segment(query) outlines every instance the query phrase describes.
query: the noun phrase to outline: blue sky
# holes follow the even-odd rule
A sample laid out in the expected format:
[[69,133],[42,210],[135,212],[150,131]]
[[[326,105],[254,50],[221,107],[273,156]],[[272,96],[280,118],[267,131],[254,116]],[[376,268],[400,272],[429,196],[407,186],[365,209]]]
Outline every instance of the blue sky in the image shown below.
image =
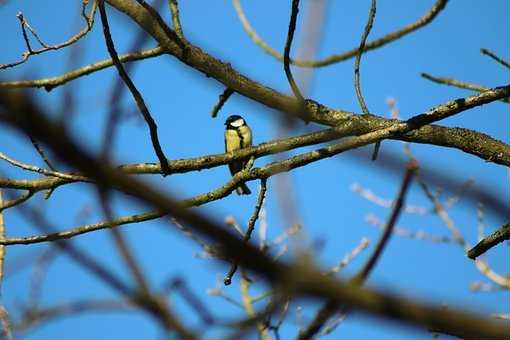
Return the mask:
[[[485,1],[451,1],[433,22],[421,30],[363,56],[361,71],[363,93],[370,111],[388,117],[387,97],[395,97],[402,118],[407,118],[448,100],[469,95],[469,91],[434,84],[418,76],[422,72],[470,81],[488,86],[504,85],[509,72],[478,51],[483,46],[508,59],[507,21],[510,5],[506,0]],[[236,94],[227,102],[217,119],[210,119],[210,110],[223,90],[222,85],[183,65],[172,57],[164,56],[137,63],[131,74],[159,126],[161,144],[170,160],[223,152],[223,120],[230,113],[242,114],[254,130],[254,144],[268,141],[276,135],[279,113]],[[377,165],[358,161],[347,153],[291,172],[291,182],[297,195],[296,205],[310,245],[321,244],[314,257],[323,268],[331,267],[366,237],[375,243],[380,232],[364,220],[370,212],[385,220],[390,212],[369,202],[349,189],[355,182],[389,200],[396,195],[403,171],[392,173],[382,171]],[[484,280],[458,246],[393,237],[367,285],[429,301],[470,308],[482,312],[507,312],[509,292],[475,293],[469,291],[470,282]],[[181,19],[185,35],[192,42],[252,78],[280,91],[290,92],[281,64],[261,51],[245,34],[230,1],[181,0]],[[227,269],[225,264],[193,257],[199,248],[163,220],[122,227],[154,287],[160,286],[170,277],[184,277],[187,283],[215,314],[238,315],[238,310],[221,299],[207,296],[206,292]],[[25,48],[16,15],[20,10],[46,42],[56,43],[67,39],[78,27],[79,1],[7,1],[0,8],[2,39],[0,64],[17,60]],[[71,333],[75,339],[128,338],[153,338],[162,334],[147,317],[135,313],[85,315],[57,321],[29,333],[27,339],[55,339]],[[106,69],[71,83],[77,111],[66,119],[76,136],[94,151],[100,146],[112,81],[118,77],[114,69]],[[416,157],[426,166],[453,175],[460,181],[474,178],[476,186],[488,188],[508,203],[509,179],[507,169],[454,150],[424,145],[411,145]],[[65,229],[84,222],[91,223],[102,219],[93,187],[80,184],[59,188],[47,202],[38,194],[29,204],[45,211],[57,229]],[[371,1],[346,2],[329,0],[325,19],[323,40],[317,55],[324,57],[358,45]],[[60,256],[50,268],[43,291],[42,304],[47,305],[89,297],[111,297],[116,295],[65,256]],[[310,97],[328,106],[360,113],[353,86],[353,59],[316,70]],[[275,49],[282,51],[286,35],[291,1],[265,1],[242,2],[247,16],[260,35]],[[354,313],[330,338],[419,339],[430,337],[427,333]],[[135,114],[121,125],[114,148],[116,163],[155,162],[147,128]],[[458,115],[443,121],[442,125],[472,128],[508,142],[508,104],[494,103]],[[381,1],[369,40],[406,25],[425,13],[434,1]],[[213,189],[223,184],[229,176],[226,166],[210,170],[147,180],[184,198]],[[59,75],[70,69],[68,50],[32,57],[24,66],[0,72],[1,79],[29,79]],[[109,233],[104,231],[77,237],[74,242],[127,280],[129,276],[112,247]],[[257,196],[242,197],[232,196],[199,208],[219,220],[230,214],[246,225]],[[2,303],[15,314],[26,299],[32,269],[27,268],[8,277],[2,289]],[[27,138],[0,127],[0,151],[25,162],[42,165]],[[79,49],[76,65],[85,65],[108,57],[98,17],[93,31],[77,45]],[[449,212],[467,240],[476,243],[476,205],[462,201]],[[138,30],[128,19],[109,8],[113,36],[118,51],[126,51]],[[436,216],[405,214],[397,224],[413,230],[422,230],[439,235],[448,235],[448,231]],[[287,226],[277,203],[272,177],[266,204],[269,235],[275,237]],[[5,213],[9,236],[31,235],[39,231],[14,210]],[[48,245],[15,246],[8,249],[7,270],[14,270],[19,259],[34,257]],[[47,93],[41,89],[31,90],[49,112],[59,112],[64,86]],[[115,211],[118,216],[142,210],[124,197],[118,195],[115,199]],[[504,273],[503,255],[509,248],[503,245],[492,252],[490,265]],[[408,196],[408,203],[431,207],[416,183]],[[403,156],[401,142],[385,141],[382,150]],[[356,271],[370,251],[369,247],[344,270],[349,274]],[[0,162],[0,174],[20,178],[28,176]],[[488,233],[505,221],[488,212],[486,219]],[[283,331],[284,338],[293,337],[296,329],[292,316]],[[131,95],[125,93],[121,105],[129,112],[135,108]],[[191,326],[197,322],[188,308],[183,306],[183,317]],[[234,297],[239,296],[236,282],[225,290]],[[302,125],[292,135],[321,127]],[[84,208],[91,210],[85,220],[77,221]],[[258,167],[272,160],[268,157],[255,161]],[[292,306],[309,307],[309,301],[300,301]],[[305,308],[305,317],[313,316],[313,309]],[[301,14],[303,18],[308,1],[303,1]],[[250,182],[251,191],[257,191],[258,183]],[[220,333],[213,332],[205,334],[212,339]],[[155,46],[154,41],[147,41],[146,47]]]

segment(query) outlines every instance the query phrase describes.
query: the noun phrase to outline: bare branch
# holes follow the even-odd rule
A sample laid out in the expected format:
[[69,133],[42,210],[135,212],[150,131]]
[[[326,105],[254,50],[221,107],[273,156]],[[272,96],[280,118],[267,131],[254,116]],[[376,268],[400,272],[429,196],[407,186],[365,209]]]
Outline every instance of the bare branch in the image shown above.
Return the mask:
[[[448,0],[437,0],[428,12],[418,19],[417,21],[391,33],[367,43],[364,50],[366,52],[379,48],[421,28],[431,22],[447,4]],[[284,58],[281,54],[266,43],[255,31],[246,17],[240,4],[240,0],[232,0],[233,5],[245,31],[255,44],[262,48],[262,50],[276,59],[283,62]],[[347,60],[357,56],[359,49],[355,48],[339,54],[332,55],[320,60],[310,60],[290,59],[290,63],[302,67],[322,67]]]
[[510,222],[502,226],[497,230],[477,243],[475,246],[468,251],[467,256],[471,259],[475,259],[500,243],[506,240],[510,240]]
[[507,61],[498,56],[489,50],[485,48],[480,49],[481,53],[488,56],[502,65],[510,69],[510,62]]
[[295,81],[291,71],[289,63],[290,57],[290,51],[291,47],[296,26],[297,17],[299,10],[299,0],[292,0],[291,15],[289,24],[287,37],[284,50],[284,57],[283,61],[284,63],[284,70],[289,83],[291,87],[293,93],[300,103],[304,102],[304,98],[301,93]]
[[183,35],[182,27],[180,21],[179,9],[178,4],[178,0],[169,0],[169,6],[171,11],[172,21],[173,27],[176,33],[180,38],[184,38],[184,33]]
[[218,101],[214,106],[211,112],[211,116],[212,118],[216,118],[218,113],[222,108],[226,102],[234,92],[231,88],[226,88],[223,93],[219,96],[219,100]]
[[[24,63],[33,55],[41,54],[51,50],[59,50],[75,43],[82,38],[92,29],[94,21],[94,17],[97,7],[97,0],[93,0],[92,6],[88,16],[84,14],[88,1],[82,1],[82,15],[85,19],[86,25],[82,30],[64,42],[56,45],[49,45],[44,43],[37,34],[35,30],[29,25],[26,19],[20,11],[17,16],[20,21],[23,35],[28,51],[24,52],[21,60],[8,64],[0,64],[0,70],[17,66]],[[26,30],[27,27],[37,40],[43,47],[43,48],[37,50],[33,50],[30,45],[29,39]]]
[[[443,77],[436,77],[426,73],[421,73],[421,76],[424,78],[440,84],[443,84],[453,86],[460,88],[472,90],[480,92],[490,90],[490,88],[486,87],[476,84],[468,82],[461,81],[454,79]],[[504,98],[499,100],[506,103],[510,103],[510,98]]]
[[[31,80],[25,80],[4,82],[0,82],[0,88],[29,88],[36,87],[38,88],[43,87],[48,91],[50,91],[56,87],[66,84],[66,83],[79,78],[107,68],[114,65],[112,59],[106,59],[74,70],[60,76]],[[119,61],[123,63],[147,59],[159,56],[164,54],[164,50],[160,47],[153,48],[136,52],[124,54],[119,56]]]
[[99,7],[101,19],[103,26],[103,30],[108,51],[120,76],[130,91],[137,105],[149,128],[152,144],[158,159],[161,165],[163,174],[166,175],[170,172],[167,159],[161,147],[158,136],[157,130],[157,126],[148,109],[142,96],[130,78],[119,59],[111,36],[106,12],[103,0],[99,0]]
[[[255,227],[255,223],[258,218],[265,199],[267,187],[267,179],[263,178],[260,182],[260,189],[256,204],[253,213],[248,222],[247,229],[245,233],[243,238],[243,242],[245,243],[249,242],[252,234]],[[231,267],[224,279],[224,285],[230,285],[233,276],[237,269],[238,265],[235,261],[231,266]]]

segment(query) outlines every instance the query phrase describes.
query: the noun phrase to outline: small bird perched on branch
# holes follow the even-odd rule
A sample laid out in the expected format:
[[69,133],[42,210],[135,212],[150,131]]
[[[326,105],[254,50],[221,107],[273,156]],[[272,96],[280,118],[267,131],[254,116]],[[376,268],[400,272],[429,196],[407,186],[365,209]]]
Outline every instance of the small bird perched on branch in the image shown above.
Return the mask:
[[[225,133],[225,152],[231,152],[235,151],[252,146],[252,132],[242,117],[238,115],[231,115],[226,119],[225,124],[226,128]],[[232,175],[243,170],[248,162],[248,160],[237,160],[239,161],[234,161],[229,164],[229,168]],[[236,188],[236,192],[240,195],[248,195],[252,193],[245,183],[244,183]]]

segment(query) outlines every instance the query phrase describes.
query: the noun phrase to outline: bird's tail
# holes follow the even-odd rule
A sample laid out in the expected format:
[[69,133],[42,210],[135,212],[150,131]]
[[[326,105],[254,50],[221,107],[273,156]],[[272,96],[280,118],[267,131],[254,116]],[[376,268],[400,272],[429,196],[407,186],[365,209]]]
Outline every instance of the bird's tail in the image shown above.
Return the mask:
[[236,191],[238,195],[248,195],[252,193],[245,183],[244,183],[242,184],[236,188]]

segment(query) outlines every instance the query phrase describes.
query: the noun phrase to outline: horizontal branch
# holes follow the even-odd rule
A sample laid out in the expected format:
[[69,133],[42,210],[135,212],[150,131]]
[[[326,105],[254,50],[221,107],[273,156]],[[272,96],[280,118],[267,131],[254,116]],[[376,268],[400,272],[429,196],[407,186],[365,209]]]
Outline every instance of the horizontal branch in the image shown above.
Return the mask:
[[[59,76],[52,77],[32,80],[25,80],[0,82],[0,89],[19,88],[37,88],[44,87],[48,92],[55,88],[76,79],[113,66],[113,62],[112,59],[106,59],[101,61],[79,68]],[[153,48],[136,52],[119,55],[119,59],[122,63],[136,61],[156,57],[165,53],[161,47]]]
[[[350,130],[345,127],[338,127],[289,138],[276,140],[240,150],[234,153],[214,154],[194,158],[177,160],[172,160],[168,162],[170,174],[183,173],[213,168],[214,167],[227,164],[234,160],[244,159],[252,157],[257,158],[276,153],[333,140],[350,134]],[[0,177],[0,188],[20,189],[36,191],[58,188],[60,185],[82,181],[80,182],[90,182],[91,179],[79,174],[73,173],[67,173],[60,176],[48,177],[30,180],[22,180],[8,179]],[[118,169],[127,174],[161,174],[162,170],[160,164],[154,163],[137,163],[118,166]],[[45,171],[40,173],[47,174],[53,174]]]

